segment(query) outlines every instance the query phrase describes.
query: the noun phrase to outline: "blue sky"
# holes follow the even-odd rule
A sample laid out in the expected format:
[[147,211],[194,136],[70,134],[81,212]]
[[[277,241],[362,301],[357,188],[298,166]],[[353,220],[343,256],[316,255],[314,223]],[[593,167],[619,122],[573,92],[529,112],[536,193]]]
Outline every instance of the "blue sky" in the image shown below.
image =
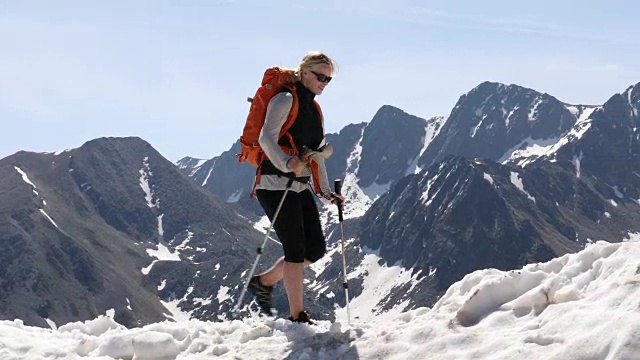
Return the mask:
[[636,2],[608,1],[539,1],[535,2],[489,1],[343,1],[306,2],[257,0],[161,1],[25,1],[0,3],[0,159],[21,150],[47,152],[75,148],[92,139],[105,136],[141,136],[172,162],[186,156],[210,158],[228,149],[240,136],[248,108],[247,96],[252,96],[266,67],[273,65],[295,66],[308,50],[323,50],[339,63],[339,74],[318,99],[326,116],[326,132],[337,132],[349,123],[369,122],[381,105],[389,104],[421,117],[448,114],[460,96],[485,80],[526,86],[552,95],[567,103],[602,104],[612,95],[640,81],[640,27],[637,17],[640,5]]

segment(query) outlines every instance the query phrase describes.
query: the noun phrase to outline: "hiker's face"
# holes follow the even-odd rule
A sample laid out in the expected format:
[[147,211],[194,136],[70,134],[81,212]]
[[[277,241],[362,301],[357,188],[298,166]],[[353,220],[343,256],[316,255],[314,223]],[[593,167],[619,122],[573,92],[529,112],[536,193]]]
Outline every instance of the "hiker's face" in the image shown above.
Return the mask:
[[330,65],[326,64],[320,64],[314,66],[310,69],[303,69],[302,73],[302,77],[303,83],[306,87],[316,95],[320,95],[328,84],[331,79],[331,74],[332,70]]

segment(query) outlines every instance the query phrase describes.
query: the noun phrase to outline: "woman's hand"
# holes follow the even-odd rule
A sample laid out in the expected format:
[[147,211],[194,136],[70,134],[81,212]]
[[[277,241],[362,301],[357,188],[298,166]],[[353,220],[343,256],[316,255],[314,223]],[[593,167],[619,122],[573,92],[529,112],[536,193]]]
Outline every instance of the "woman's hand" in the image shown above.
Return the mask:
[[331,195],[333,199],[332,198],[332,203],[335,204],[339,205],[341,207],[344,205],[345,199],[343,195],[332,192]]
[[300,176],[305,166],[305,163],[298,158],[297,156],[292,156],[287,162],[287,167],[293,171],[296,177]]

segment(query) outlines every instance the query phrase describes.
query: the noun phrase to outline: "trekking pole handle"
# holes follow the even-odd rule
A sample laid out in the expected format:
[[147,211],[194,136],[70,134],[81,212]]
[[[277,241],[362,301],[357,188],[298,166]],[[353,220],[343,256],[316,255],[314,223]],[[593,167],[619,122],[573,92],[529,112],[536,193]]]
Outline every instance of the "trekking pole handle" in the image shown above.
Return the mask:
[[[341,191],[342,183],[340,179],[336,179],[334,182],[334,192],[337,194],[341,195]],[[342,222],[343,220],[342,204],[340,200],[338,198],[337,202],[338,210],[339,221]]]

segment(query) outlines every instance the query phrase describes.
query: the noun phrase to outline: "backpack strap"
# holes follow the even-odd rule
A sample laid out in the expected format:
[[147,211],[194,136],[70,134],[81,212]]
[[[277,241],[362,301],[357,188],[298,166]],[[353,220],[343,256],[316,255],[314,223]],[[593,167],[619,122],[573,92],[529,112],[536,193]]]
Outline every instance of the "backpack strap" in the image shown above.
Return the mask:
[[[319,183],[319,169],[317,163],[312,161],[308,163],[312,174],[312,179],[314,187],[315,195],[322,194],[322,192]],[[324,120],[322,110],[318,102],[314,99],[314,104],[318,112],[320,121],[324,132]]]
[[[289,131],[296,119],[298,114],[299,104],[297,93],[294,85],[290,85],[283,90],[291,93],[293,97],[292,106],[279,134],[279,140],[284,136],[286,136],[292,146],[291,152],[284,148],[282,150],[292,155],[298,155],[299,151],[294,143],[293,138]],[[267,156],[263,153],[261,153],[260,161],[256,170],[256,174],[253,186],[250,194],[250,198],[253,198],[257,186],[260,182],[262,165]]]
[[298,96],[296,90],[295,85],[292,85],[285,91],[289,91],[292,95],[293,99],[292,106],[286,121],[283,125],[280,134],[280,138],[286,136],[289,141],[289,145],[290,143],[294,154],[298,154],[300,153],[295,144],[292,136],[289,132],[289,130],[294,123],[297,118],[299,107],[299,103]]

